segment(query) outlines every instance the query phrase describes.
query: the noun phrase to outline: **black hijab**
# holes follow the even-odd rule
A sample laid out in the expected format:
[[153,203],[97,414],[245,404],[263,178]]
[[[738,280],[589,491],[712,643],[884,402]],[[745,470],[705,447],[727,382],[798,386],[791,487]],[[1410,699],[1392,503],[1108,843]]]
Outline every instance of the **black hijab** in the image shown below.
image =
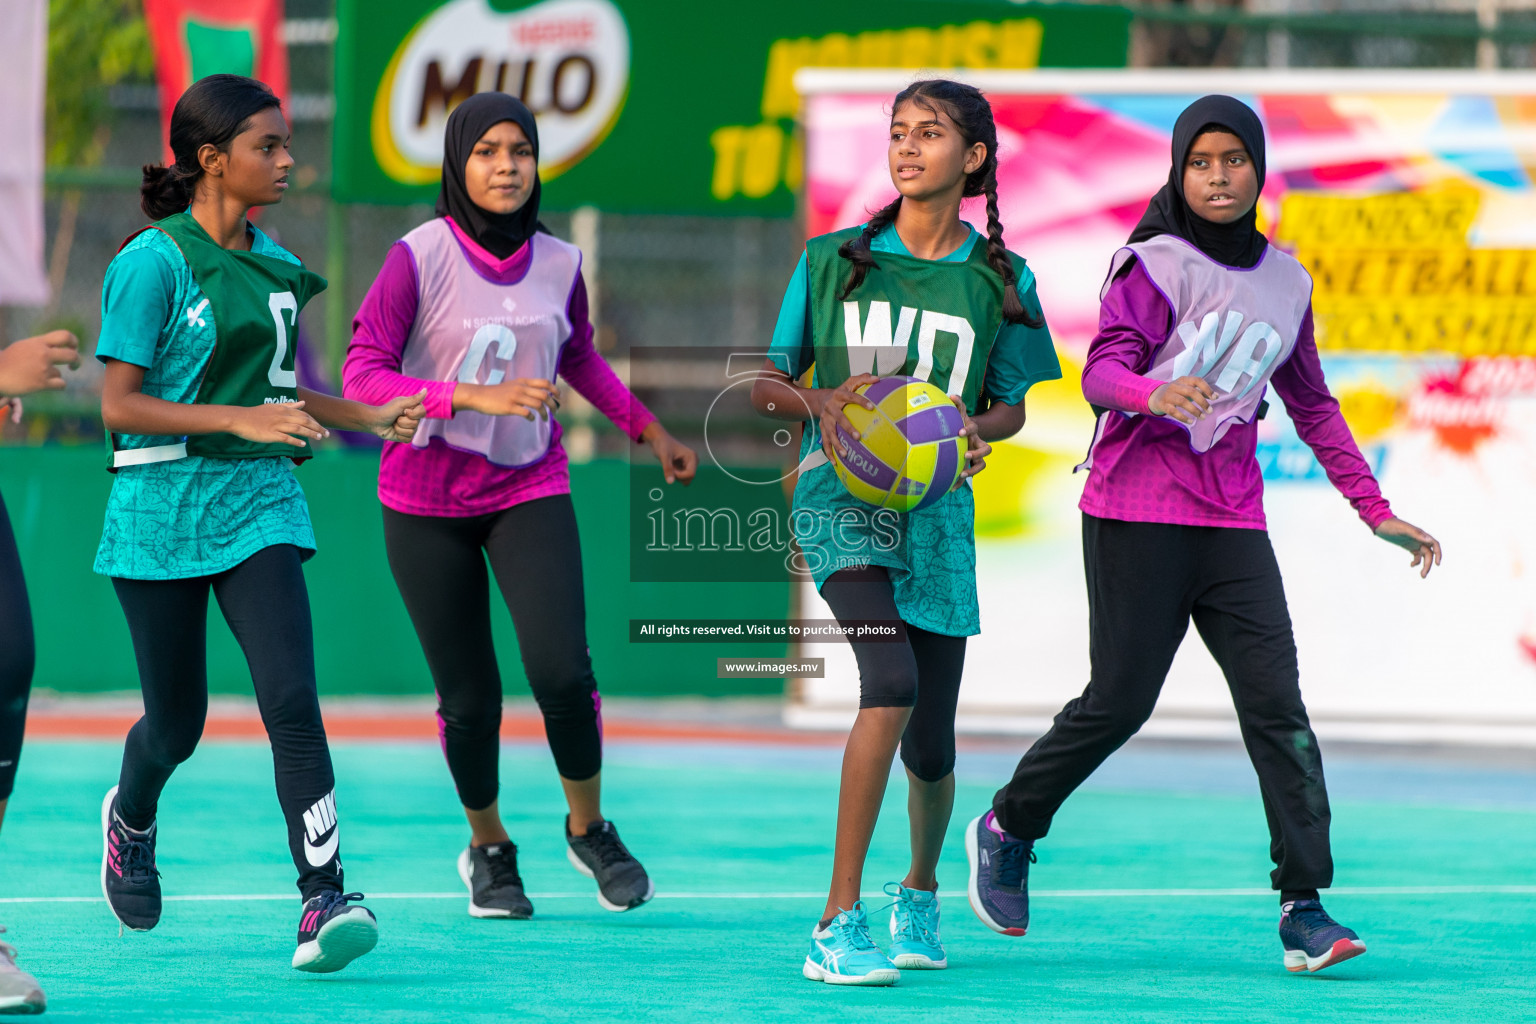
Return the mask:
[[483,92],[471,96],[456,107],[448,118],[445,132],[442,183],[436,206],[437,216],[450,216],[476,243],[499,259],[504,259],[519,249],[542,225],[538,222],[541,186],[536,174],[528,200],[517,210],[508,214],[493,213],[478,206],[469,198],[465,182],[465,167],[476,143],[495,124],[508,120],[520,126],[531,143],[536,161],[540,150],[534,115],[519,99],[501,92]]
[[1239,100],[1226,95],[1208,95],[1192,103],[1179,116],[1172,132],[1172,166],[1167,183],[1157,192],[1128,240],[1134,243],[1165,233],[1186,239],[1214,261],[1233,267],[1248,268],[1257,264],[1269,242],[1256,228],[1256,207],[1230,224],[1218,224],[1201,217],[1190,208],[1183,195],[1184,166],[1191,146],[1202,131],[1215,130],[1229,132],[1241,140],[1253,161],[1261,192],[1265,178],[1265,145],[1262,125],[1254,111]]

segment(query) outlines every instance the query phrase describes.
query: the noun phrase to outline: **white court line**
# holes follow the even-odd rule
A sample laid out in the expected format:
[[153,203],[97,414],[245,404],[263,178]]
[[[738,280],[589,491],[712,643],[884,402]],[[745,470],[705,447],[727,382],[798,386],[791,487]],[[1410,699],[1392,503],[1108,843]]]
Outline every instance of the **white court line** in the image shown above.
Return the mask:
[[[1121,889],[1031,890],[1033,898],[1086,898],[1231,897],[1274,896],[1276,891],[1266,888]],[[1499,894],[1504,895],[1536,895],[1536,885],[1455,885],[1434,886],[1338,887],[1326,890],[1327,895],[1362,896]],[[782,891],[778,892],[657,892],[655,899],[692,900],[740,900],[817,899],[826,897],[824,891]],[[299,901],[297,894],[205,894],[201,895],[166,895],[164,902],[212,902]],[[0,897],[0,904],[26,904],[103,903],[101,896],[39,896],[35,897]],[[467,898],[466,892],[369,893],[367,900],[426,900]],[[593,899],[593,892],[528,893],[530,899]],[[941,898],[953,900],[968,898],[966,890],[942,891]],[[867,898],[878,899],[880,894],[870,893]]]

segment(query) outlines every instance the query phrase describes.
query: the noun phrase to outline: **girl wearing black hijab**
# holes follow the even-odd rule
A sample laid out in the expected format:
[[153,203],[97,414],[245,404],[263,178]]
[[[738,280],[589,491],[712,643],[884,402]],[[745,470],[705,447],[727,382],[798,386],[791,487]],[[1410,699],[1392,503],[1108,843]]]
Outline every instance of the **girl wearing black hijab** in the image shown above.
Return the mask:
[[1288,971],[1316,971],[1364,953],[1366,944],[1322,910],[1318,891],[1331,885],[1330,814],[1318,746],[1301,699],[1295,644],[1279,571],[1266,531],[1254,425],[1271,384],[1331,481],[1378,537],[1410,550],[1422,577],[1441,559],[1438,541],[1393,515],[1325,384],[1313,335],[1310,276],[1294,258],[1272,247],[1256,228],[1256,203],[1265,179],[1264,135],[1256,113],[1230,96],[1206,96],[1182,112],[1173,131],[1171,172],[1127,242],[1113,257],[1083,375],[1084,396],[1100,410],[1081,507],[1090,615],[1090,683],[1023,757],[1012,779],[968,829],[972,905],[985,923],[1003,934],[1023,935],[1028,923],[1027,877],[1034,847],[1067,797],[1147,720],[1191,620],[1225,674],[1249,756],[1258,774],[1282,908],[1280,935]]
[[545,232],[539,223],[538,134],[533,116],[520,101],[502,93],[481,93],[459,104],[447,121],[438,216],[395,243],[359,311],[343,373],[345,395],[382,394],[407,382],[425,397],[426,416],[412,444],[385,447],[378,478],[389,562],[434,678],[443,750],[473,833],[457,867],[470,892],[469,913],[477,917],[527,918],[533,912],[517,868],[517,851],[500,819],[497,795],[502,686],[491,636],[487,559],[511,613],[523,665],[539,707],[570,810],[565,830],[571,864],[598,882],[598,900],[607,910],[624,911],[650,900],[654,886],[600,810],[601,705],[587,647],[580,548],[553,381],[558,373],[635,441],[650,444],[669,482],[690,482],[698,460],[633,397],[594,348],[579,250]]

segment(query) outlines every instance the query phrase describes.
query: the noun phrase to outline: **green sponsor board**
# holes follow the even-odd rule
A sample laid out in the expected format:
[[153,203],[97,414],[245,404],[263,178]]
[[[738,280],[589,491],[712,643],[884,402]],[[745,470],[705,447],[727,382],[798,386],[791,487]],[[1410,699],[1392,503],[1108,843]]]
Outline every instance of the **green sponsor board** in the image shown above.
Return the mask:
[[1116,7],[925,0],[885,0],[881,4],[792,0],[768,4],[724,4],[707,0],[395,0],[389,4],[339,0],[333,193],[339,200],[382,203],[432,202],[436,195],[444,120],[453,105],[477,91],[500,90],[520,96],[538,115],[545,203],[556,209],[588,204],[623,212],[791,214],[801,168],[793,75],[801,67],[903,67],[937,70],[952,68],[1124,67],[1130,14]]

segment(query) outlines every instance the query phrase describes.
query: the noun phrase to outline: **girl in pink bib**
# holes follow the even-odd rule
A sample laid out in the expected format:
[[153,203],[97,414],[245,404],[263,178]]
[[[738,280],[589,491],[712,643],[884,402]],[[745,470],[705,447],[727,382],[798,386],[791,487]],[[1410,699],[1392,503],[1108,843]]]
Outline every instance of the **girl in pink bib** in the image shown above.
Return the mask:
[[1100,413],[1081,504],[1090,618],[1091,679],[1084,693],[1065,707],[967,833],[973,907],[986,924],[1004,934],[1023,935],[1029,921],[1027,878],[1034,847],[1067,797],[1147,720],[1191,620],[1228,679],[1246,749],[1257,773],[1271,837],[1272,881],[1283,905],[1280,932],[1287,970],[1312,972],[1364,953],[1366,944],[1323,912],[1318,891],[1331,885],[1330,814],[1320,755],[1300,694],[1297,655],[1279,569],[1265,529],[1255,424],[1271,385],[1336,487],[1378,537],[1410,550],[1423,575],[1440,559],[1440,544],[1423,531],[1394,517],[1325,384],[1313,335],[1310,276],[1295,259],[1269,245],[1254,223],[1265,167],[1264,131],[1255,112],[1230,96],[1208,96],[1187,107],[1174,126],[1170,177],[1112,264],[1083,375],[1084,394]]
[[580,251],[546,232],[539,223],[538,136],[534,117],[520,101],[503,93],[480,93],[461,103],[448,118],[438,216],[395,243],[358,313],[344,371],[344,393],[354,397],[425,390],[426,415],[412,444],[385,448],[378,482],[390,565],[434,677],[442,746],[473,833],[457,864],[475,917],[527,918],[533,912],[517,868],[516,849],[500,819],[497,796],[502,687],[491,636],[487,557],[512,617],[525,670],[539,707],[570,810],[565,832],[572,866],[597,881],[600,904],[615,912],[637,907],[653,897],[653,884],[600,810],[601,705],[587,647],[580,550],[553,380],[561,375],[633,440],[651,445],[669,482],[690,482],[698,462],[624,386],[593,346]]

